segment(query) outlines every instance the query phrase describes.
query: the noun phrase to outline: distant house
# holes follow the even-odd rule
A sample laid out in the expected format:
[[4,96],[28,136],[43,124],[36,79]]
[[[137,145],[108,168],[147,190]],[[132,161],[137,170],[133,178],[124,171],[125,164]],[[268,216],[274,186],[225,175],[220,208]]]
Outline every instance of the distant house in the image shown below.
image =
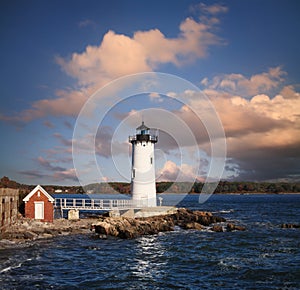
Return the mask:
[[25,203],[25,217],[28,218],[39,220],[45,222],[53,222],[54,214],[54,198],[43,188],[39,185],[37,185],[23,200]]

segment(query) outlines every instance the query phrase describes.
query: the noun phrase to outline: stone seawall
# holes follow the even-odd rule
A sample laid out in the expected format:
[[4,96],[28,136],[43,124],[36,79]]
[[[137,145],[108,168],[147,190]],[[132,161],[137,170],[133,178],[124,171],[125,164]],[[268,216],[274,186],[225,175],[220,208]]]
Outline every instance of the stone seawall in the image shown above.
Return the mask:
[[19,195],[19,191],[18,189],[6,188],[0,188],[0,234],[8,228],[17,220],[18,215]]

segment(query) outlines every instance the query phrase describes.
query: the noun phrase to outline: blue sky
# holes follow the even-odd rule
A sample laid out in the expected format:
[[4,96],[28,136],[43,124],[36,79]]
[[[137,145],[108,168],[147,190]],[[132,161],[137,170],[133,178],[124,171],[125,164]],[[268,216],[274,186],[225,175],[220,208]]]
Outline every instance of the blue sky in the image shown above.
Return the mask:
[[[299,19],[300,3],[296,1],[213,1],[1,1],[0,29],[1,45],[0,64],[1,95],[0,126],[2,135],[0,176],[5,175],[20,182],[32,184],[78,184],[72,159],[72,139],[75,122],[81,108],[91,95],[104,85],[117,78],[130,74],[150,71],[173,74],[197,85],[211,101],[223,124],[227,143],[227,161],[223,178],[230,180],[299,180],[300,173],[299,162],[300,60]],[[104,170],[102,180],[126,180],[126,172],[129,168],[126,139],[139,124],[141,116],[138,111],[153,108],[163,108],[186,122],[194,134],[200,148],[201,162],[198,179],[205,179],[210,158],[210,153],[192,116],[184,107],[168,97],[146,95],[127,100],[112,109],[112,113],[107,115],[104,131],[97,136],[97,161]],[[160,138],[166,142],[158,145],[157,158],[157,171],[161,180],[174,180],[180,170],[184,170],[186,178],[194,177],[193,164],[180,164],[179,149],[174,147],[168,132]],[[111,140],[119,125],[131,115],[119,136],[120,154],[118,160],[125,173],[121,176],[116,173],[107,142]],[[189,107],[199,112],[200,101],[196,98],[189,101]],[[95,182],[100,179],[97,172],[92,172],[89,181]]]

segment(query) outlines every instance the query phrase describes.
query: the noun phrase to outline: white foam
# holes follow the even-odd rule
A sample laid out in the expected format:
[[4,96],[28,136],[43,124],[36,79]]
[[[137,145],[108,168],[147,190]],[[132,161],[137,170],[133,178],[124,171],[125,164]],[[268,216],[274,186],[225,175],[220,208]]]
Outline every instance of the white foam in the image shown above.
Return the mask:
[[22,266],[22,263],[17,264],[19,265],[14,266],[10,266],[1,270],[0,273],[8,272],[9,271],[14,269],[19,268]]
[[25,260],[25,261],[18,264],[14,266],[10,266],[1,270],[0,269],[0,274],[3,273],[7,272],[14,269],[20,268],[23,264],[23,263],[27,261],[31,261],[32,259],[33,258],[29,258]]
[[219,213],[231,213],[235,211],[232,209],[228,209],[230,210],[220,210]]

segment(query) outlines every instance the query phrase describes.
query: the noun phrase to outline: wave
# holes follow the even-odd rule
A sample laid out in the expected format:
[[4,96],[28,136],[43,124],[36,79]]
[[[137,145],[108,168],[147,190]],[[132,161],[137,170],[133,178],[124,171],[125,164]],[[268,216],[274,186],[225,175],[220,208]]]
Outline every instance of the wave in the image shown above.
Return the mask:
[[29,258],[24,261],[19,263],[20,264],[9,266],[1,270],[0,269],[0,274],[16,269],[22,267],[23,264],[27,261],[31,261],[32,259],[33,258]]
[[228,210],[220,210],[219,213],[224,213],[222,214],[229,213],[233,213],[234,211],[234,209],[230,209]]

